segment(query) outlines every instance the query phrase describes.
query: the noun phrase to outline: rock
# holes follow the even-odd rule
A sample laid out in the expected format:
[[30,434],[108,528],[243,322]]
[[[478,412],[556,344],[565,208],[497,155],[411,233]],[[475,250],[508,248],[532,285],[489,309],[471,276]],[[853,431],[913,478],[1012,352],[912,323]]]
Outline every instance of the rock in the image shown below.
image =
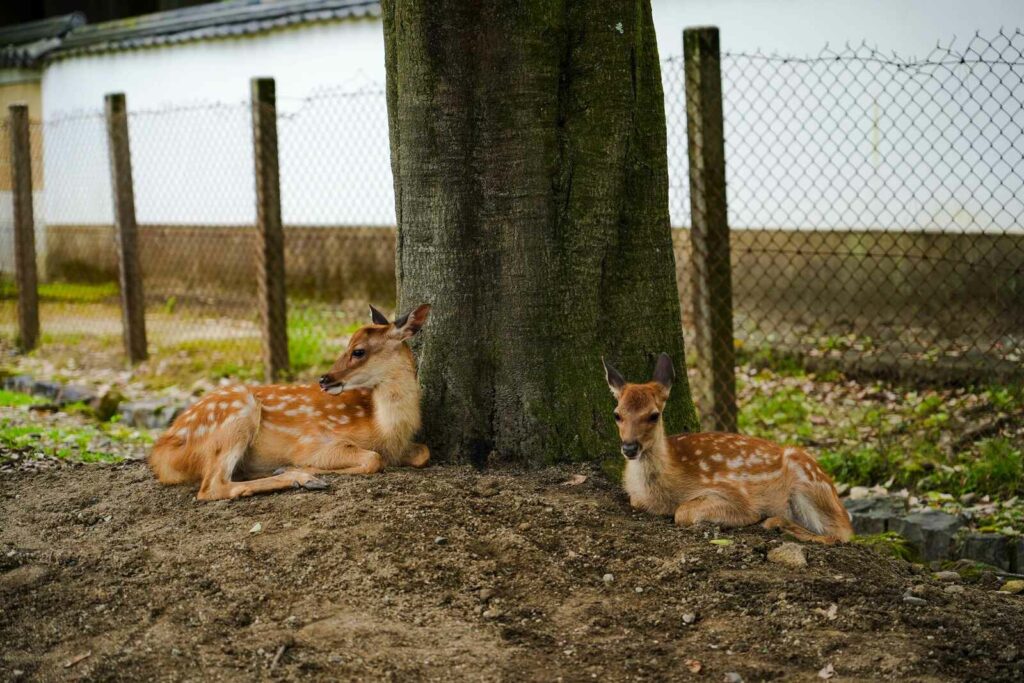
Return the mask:
[[853,486],[850,490],[849,495],[849,499],[856,500],[863,499],[871,497],[871,492],[869,488],[862,486]]
[[611,573],[605,573],[602,577],[602,581],[607,584],[613,583],[614,579],[614,575]]
[[120,405],[125,399],[124,395],[116,387],[109,387],[100,390],[90,403],[90,407],[97,419],[104,422],[109,421],[112,417],[118,413],[118,409]]
[[945,571],[939,571],[934,574],[934,578],[940,581],[955,582],[959,582],[961,578],[958,572],[952,571],[947,570]]
[[1013,594],[1019,594],[1024,593],[1024,580],[1014,579],[1016,580],[1010,580],[1006,582],[1000,587],[1000,591]]
[[435,536],[434,543],[437,545],[444,545],[448,542],[446,537],[441,536],[437,536],[436,538]]
[[694,624],[698,616],[692,612],[687,612],[682,615],[682,619],[685,625],[689,625]]
[[151,429],[156,429],[168,427],[183,409],[182,404],[162,399],[153,399],[122,403],[119,408],[123,423],[130,426]]
[[888,531],[893,520],[905,514],[907,510],[907,503],[905,497],[895,496],[888,496],[857,498],[849,498],[843,503],[851,516],[851,520],[855,533],[861,535],[877,534]]
[[1010,553],[1011,565],[1010,571],[1020,574],[1024,574],[1024,538],[1018,538],[1014,540],[1011,538],[1011,549]]
[[39,380],[32,383],[31,393],[48,398],[55,401],[61,392],[62,386],[59,382],[51,381]]
[[494,597],[495,593],[493,589],[488,588],[484,588],[479,591],[479,598],[483,601],[487,601]]
[[915,596],[909,595],[903,595],[903,602],[912,605],[919,606],[923,606],[928,604],[926,600]]
[[937,510],[929,509],[907,515],[890,521],[888,529],[902,535],[918,552],[925,562],[935,560],[946,559],[952,556],[956,534],[964,523],[959,517]]
[[6,378],[3,383],[3,387],[8,390],[23,393],[31,394],[33,391],[34,381],[32,377],[27,375],[20,375]]
[[963,538],[958,549],[959,557],[981,562],[1007,571],[1011,571],[1011,539],[1001,534],[991,533],[971,533]]
[[807,562],[803,547],[796,543],[787,542],[769,551],[767,555],[768,561],[793,568],[797,568],[806,566]]
[[947,585],[942,591],[947,594],[961,594],[965,592],[965,588],[961,585],[957,584]]
[[491,608],[484,611],[482,615],[484,619],[495,619],[501,616],[501,611],[495,608]]
[[964,494],[959,497],[959,502],[963,505],[968,506],[972,504],[977,497],[977,494],[973,492],[969,492]]
[[76,403],[81,403],[90,404],[96,397],[96,392],[89,388],[72,385],[65,385],[60,390],[58,395],[55,400],[58,405],[64,406]]
[[735,672],[729,672],[725,674],[725,675],[723,680],[727,683],[743,683],[743,679],[741,675]]

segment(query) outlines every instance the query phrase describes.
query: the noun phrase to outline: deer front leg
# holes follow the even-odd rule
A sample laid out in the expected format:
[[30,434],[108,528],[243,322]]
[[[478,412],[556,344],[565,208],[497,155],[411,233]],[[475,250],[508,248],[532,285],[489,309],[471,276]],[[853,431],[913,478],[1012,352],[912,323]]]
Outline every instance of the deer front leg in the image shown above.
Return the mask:
[[742,495],[737,491],[735,495],[723,495],[719,493],[708,493],[687,501],[677,506],[674,517],[676,525],[686,526],[708,522],[720,525],[724,527],[741,527],[757,523],[761,516],[751,509]]
[[413,443],[402,459],[402,465],[417,468],[423,468],[428,464],[430,457],[429,449],[426,445]]
[[296,460],[295,465],[303,471],[317,473],[363,474],[371,474],[379,472],[384,466],[383,458],[379,453],[346,443],[332,443],[323,446]]

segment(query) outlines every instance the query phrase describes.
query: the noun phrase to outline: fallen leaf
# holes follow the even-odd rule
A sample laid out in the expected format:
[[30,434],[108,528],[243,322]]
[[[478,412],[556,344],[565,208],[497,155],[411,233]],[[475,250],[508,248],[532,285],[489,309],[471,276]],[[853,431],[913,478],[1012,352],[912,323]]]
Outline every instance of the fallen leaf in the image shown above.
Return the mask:
[[702,668],[702,664],[699,660],[693,659],[686,659],[685,664],[689,671],[696,674],[700,672]]
[[589,478],[585,475],[580,474],[576,474],[571,477],[566,481],[562,482],[561,486],[576,486],[582,484]]
[[725,546],[732,545],[733,541],[730,539],[721,538],[719,539],[713,539],[709,541],[712,544],[720,546]]
[[249,533],[252,534],[256,534],[261,532],[263,528],[261,523],[257,522],[250,528]]
[[77,655],[73,657],[64,663],[64,668],[69,668],[91,656],[91,650],[82,654]]
[[830,663],[818,671],[818,677],[824,680],[828,680],[834,677],[836,672],[832,664]]

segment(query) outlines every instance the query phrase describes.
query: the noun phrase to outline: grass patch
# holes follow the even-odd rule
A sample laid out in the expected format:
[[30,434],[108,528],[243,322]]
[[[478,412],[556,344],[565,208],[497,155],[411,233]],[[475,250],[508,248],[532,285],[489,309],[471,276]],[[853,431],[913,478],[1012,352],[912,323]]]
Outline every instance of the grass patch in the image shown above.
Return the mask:
[[782,389],[768,393],[755,393],[743,407],[738,418],[739,429],[743,433],[770,439],[777,439],[780,433],[785,433],[791,442],[795,436],[804,439],[811,436],[812,430],[808,418],[814,409],[805,393],[794,387],[783,387]]
[[[86,283],[58,282],[44,282],[38,285],[38,294],[41,301],[55,303],[98,303],[118,298],[120,288],[116,282]],[[0,299],[17,299],[17,289],[13,280],[5,278],[0,280]]]
[[896,532],[884,532],[879,534],[862,536],[856,536],[852,539],[853,543],[865,546],[883,554],[910,562],[917,562],[919,558],[913,548],[906,539]]
[[32,395],[0,389],[0,407],[17,407],[45,404],[45,400]]
[[146,433],[130,429],[118,424],[70,426],[27,425],[13,424],[8,421],[0,421],[0,446],[6,450],[23,451],[83,462],[118,462],[124,458],[119,453],[103,450],[102,442],[111,441],[144,445],[152,442],[152,438]]

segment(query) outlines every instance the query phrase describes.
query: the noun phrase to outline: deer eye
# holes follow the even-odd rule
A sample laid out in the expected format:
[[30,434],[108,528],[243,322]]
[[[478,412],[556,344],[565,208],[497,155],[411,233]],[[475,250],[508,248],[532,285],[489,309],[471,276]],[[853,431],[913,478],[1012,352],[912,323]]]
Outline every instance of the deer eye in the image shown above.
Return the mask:
[[365,349],[355,349],[352,353],[352,357],[356,358],[360,358],[365,357],[366,353]]
[[657,412],[653,412],[648,418],[648,422],[653,423],[657,422],[660,416],[661,415]]
[[617,412],[616,411],[613,415],[616,422],[620,422],[623,420],[622,419],[621,415]]

